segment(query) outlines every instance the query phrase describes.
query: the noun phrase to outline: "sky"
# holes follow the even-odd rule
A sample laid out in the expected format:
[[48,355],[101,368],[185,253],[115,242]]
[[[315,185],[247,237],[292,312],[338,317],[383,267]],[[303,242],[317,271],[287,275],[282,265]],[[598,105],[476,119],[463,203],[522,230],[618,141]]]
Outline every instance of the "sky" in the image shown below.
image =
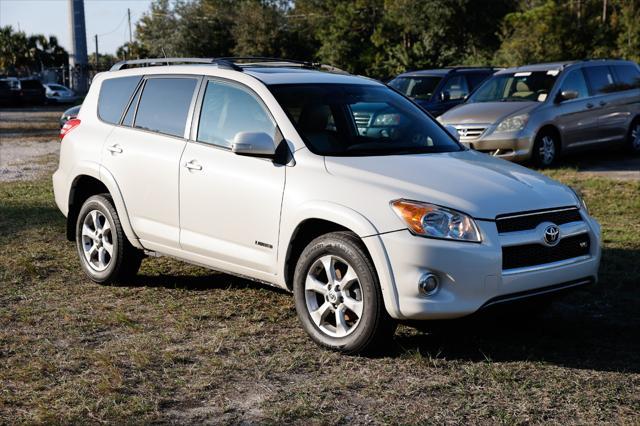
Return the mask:
[[[107,53],[115,54],[118,47],[128,41],[129,36],[127,18],[127,8],[131,9],[132,30],[135,38],[135,22],[150,8],[151,0],[85,0],[85,18],[88,54],[93,54],[95,50],[94,35],[98,34],[99,48],[100,54]],[[71,38],[69,27],[69,11],[68,0],[0,0],[0,26],[10,25],[15,29],[25,31],[27,35],[34,34],[55,35],[58,39],[59,44],[70,52]]]

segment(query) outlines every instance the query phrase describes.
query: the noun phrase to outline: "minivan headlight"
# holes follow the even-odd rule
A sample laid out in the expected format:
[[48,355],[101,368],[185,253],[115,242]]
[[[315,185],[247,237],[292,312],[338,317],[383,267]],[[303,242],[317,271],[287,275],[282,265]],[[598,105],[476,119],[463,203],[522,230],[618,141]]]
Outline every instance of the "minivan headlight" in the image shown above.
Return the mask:
[[495,131],[496,132],[508,132],[520,130],[524,128],[527,123],[529,118],[529,114],[521,114],[508,117],[499,123]]
[[481,238],[480,233],[474,220],[469,216],[463,213],[443,207],[427,203],[400,199],[391,202],[391,206],[394,211],[406,224],[411,232],[417,235],[434,238],[457,240],[458,241],[481,242]]

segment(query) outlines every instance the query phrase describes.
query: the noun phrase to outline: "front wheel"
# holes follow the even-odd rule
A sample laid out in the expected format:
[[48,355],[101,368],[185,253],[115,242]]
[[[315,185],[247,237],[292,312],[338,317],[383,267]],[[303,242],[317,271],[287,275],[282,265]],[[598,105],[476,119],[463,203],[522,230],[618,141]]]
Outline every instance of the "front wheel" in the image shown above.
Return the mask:
[[87,199],[80,210],[76,225],[76,242],[78,254],[84,271],[93,281],[100,283],[117,283],[132,277],[137,273],[144,254],[130,244],[122,228],[117,212],[109,195],[103,194],[93,196]]
[[389,317],[384,306],[376,271],[361,241],[354,234],[346,232],[335,232],[316,238],[306,247],[298,260],[294,276],[294,294],[297,314],[305,330],[315,342],[324,347],[347,353],[360,353],[375,350],[381,343],[391,339],[395,330],[395,321]]
[[557,160],[559,153],[559,141],[557,136],[553,132],[543,131],[536,137],[533,148],[532,159],[535,166],[543,168],[551,167]]

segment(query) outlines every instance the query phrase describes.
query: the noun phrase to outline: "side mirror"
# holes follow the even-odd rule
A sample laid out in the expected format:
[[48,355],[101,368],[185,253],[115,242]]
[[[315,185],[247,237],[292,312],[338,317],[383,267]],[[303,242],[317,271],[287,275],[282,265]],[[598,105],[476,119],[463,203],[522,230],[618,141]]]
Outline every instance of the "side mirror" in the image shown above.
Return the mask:
[[444,125],[445,128],[451,135],[453,137],[458,141],[460,141],[460,136],[457,130],[454,126],[450,125]]
[[441,102],[445,102],[450,100],[450,92],[448,91],[444,91],[440,92],[440,98]]
[[578,98],[579,94],[577,91],[569,90],[564,91],[560,92],[556,98],[556,102],[560,102]]
[[235,135],[232,146],[232,152],[240,155],[257,156],[267,157],[274,156],[276,150],[273,137],[264,132],[240,132]]

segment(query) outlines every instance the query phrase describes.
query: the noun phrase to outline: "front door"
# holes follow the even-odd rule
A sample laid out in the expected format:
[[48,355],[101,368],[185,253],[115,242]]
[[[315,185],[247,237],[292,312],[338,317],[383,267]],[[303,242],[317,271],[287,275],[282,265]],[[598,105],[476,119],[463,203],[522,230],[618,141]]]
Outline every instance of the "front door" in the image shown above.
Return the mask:
[[183,250],[209,258],[213,267],[224,262],[267,273],[275,273],[281,205],[285,182],[285,167],[269,159],[237,155],[230,150],[234,136],[239,132],[265,132],[275,137],[277,129],[274,121],[261,101],[248,89],[238,84],[210,79],[206,84],[197,118],[195,141],[188,142],[180,163],[180,242]]

